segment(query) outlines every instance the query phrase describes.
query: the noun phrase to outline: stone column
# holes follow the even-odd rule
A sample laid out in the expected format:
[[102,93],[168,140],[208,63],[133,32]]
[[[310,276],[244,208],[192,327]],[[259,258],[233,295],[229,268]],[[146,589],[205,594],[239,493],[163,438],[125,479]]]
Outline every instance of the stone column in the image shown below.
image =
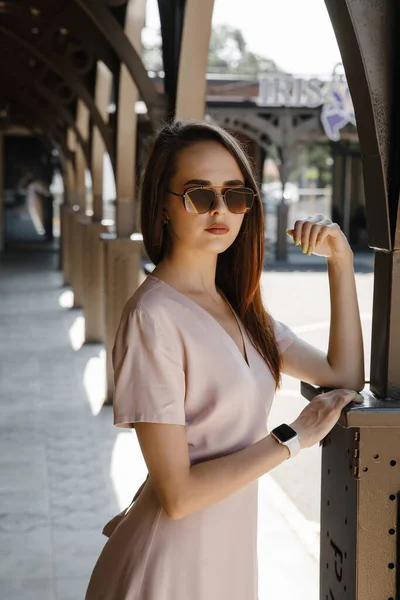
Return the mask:
[[[71,221],[72,252],[71,271],[71,284],[74,294],[74,307],[83,307],[83,240],[81,239],[83,232],[81,225],[90,222],[91,218],[86,215],[86,196],[85,173],[87,166],[85,155],[83,149],[80,144],[76,143],[75,159],[76,175],[76,184],[74,198],[74,210]],[[90,114],[84,103],[78,99],[77,116],[77,126],[84,141],[87,142],[89,135],[89,120]]]
[[[82,223],[83,230],[82,281],[83,285],[82,290],[85,324],[85,342],[105,342],[105,325],[104,246],[100,241],[100,235],[109,231],[109,227],[102,223],[103,211],[103,163],[106,150],[103,139],[98,128],[94,125],[92,135],[91,166],[93,197],[93,214],[90,220]],[[95,97],[96,105],[104,122],[108,123],[108,107],[110,102],[112,81],[112,74],[103,62],[98,61],[97,66]]]
[[199,2],[191,0],[186,2],[184,20],[179,67],[175,116],[179,119],[204,119],[206,92],[206,77],[208,65],[208,58],[214,0],[203,0]]
[[[106,357],[106,397],[108,402],[112,401],[113,385],[113,373],[111,356],[116,330],[124,304],[141,282],[143,275],[140,258],[143,238],[139,235],[132,241],[131,237],[137,229],[136,178],[137,116],[135,112],[135,106],[139,97],[137,88],[126,67],[122,63],[120,74],[117,114],[116,163],[116,190],[117,194],[116,217],[116,234],[100,236],[104,243],[105,269],[105,301],[106,323],[105,333]],[[133,47],[141,55],[141,33],[145,22],[146,0],[129,0],[126,13],[125,32]]]
[[106,275],[105,281],[106,311],[106,381],[105,385],[106,403],[111,403],[114,389],[112,354],[116,331],[121,317],[122,310],[127,300],[144,280],[145,275],[141,265],[141,259],[143,244],[141,234],[135,234],[128,238],[117,238],[111,234],[104,234],[100,236],[104,246],[105,271]]
[[[76,188],[76,174],[72,160],[67,160],[65,164],[64,177],[64,201],[60,209],[61,231],[61,248],[62,262],[63,280],[65,285],[71,285],[72,258],[73,250],[73,219]],[[75,152],[75,136],[69,129],[67,137],[67,143],[69,150]]]

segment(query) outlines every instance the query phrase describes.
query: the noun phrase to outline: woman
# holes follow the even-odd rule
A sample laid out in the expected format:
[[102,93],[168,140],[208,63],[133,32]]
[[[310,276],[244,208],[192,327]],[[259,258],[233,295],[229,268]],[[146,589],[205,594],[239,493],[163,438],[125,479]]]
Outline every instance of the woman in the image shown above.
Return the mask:
[[[302,449],[316,444],[334,427],[345,404],[360,399],[356,392],[364,387],[362,336],[350,246],[337,225],[320,216],[299,221],[288,232],[305,251],[327,256],[332,305],[332,324],[327,355],[297,337],[288,327],[272,318],[263,307],[259,285],[264,259],[262,205],[249,159],[236,139],[216,125],[194,121],[177,121],[162,128],[151,147],[141,187],[141,226],[145,248],[156,268],[125,304],[112,353],[115,378],[114,425],[135,429],[150,474],[128,507],[107,524],[102,532],[109,537],[94,568],[85,600],[255,600],[257,596],[257,479]],[[271,435],[267,429],[267,418],[282,372],[323,387],[341,388],[315,397],[292,424]]]

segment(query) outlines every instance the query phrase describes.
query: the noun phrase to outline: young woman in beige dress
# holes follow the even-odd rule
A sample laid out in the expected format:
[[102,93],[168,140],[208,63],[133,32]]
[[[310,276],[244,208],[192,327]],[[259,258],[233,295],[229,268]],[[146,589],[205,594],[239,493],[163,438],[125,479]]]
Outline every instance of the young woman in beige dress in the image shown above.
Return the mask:
[[[289,233],[305,252],[326,256],[331,296],[331,329],[327,354],[297,337],[287,326],[273,319],[262,304],[260,285],[264,256],[264,232],[261,200],[249,159],[238,141],[223,129],[205,122],[176,121],[161,128],[150,149],[141,187],[141,226],[146,252],[156,268],[126,302],[116,335],[113,356],[115,385],[114,404],[114,426],[135,429],[149,474],[130,505],[103,528],[108,539],[94,567],[86,593],[86,600],[257,600],[257,479],[303,449],[318,443],[334,427],[344,406],[353,400],[362,401],[356,392],[364,387],[363,344],[353,267],[353,254],[339,226],[321,215],[297,221]],[[283,427],[295,437],[287,443],[268,432],[267,419],[282,372],[304,381],[335,390],[315,397],[294,422]]]

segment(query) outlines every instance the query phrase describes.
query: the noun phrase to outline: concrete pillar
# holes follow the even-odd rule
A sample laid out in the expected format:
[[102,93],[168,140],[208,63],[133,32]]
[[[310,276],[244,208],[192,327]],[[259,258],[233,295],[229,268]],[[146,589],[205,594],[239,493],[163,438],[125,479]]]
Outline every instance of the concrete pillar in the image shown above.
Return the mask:
[[362,164],[361,157],[357,155],[353,155],[351,173],[351,191],[350,226],[350,241],[359,249],[366,249],[368,245],[366,225],[366,210]]
[[344,169],[343,174],[344,179],[343,186],[343,223],[342,230],[348,239],[350,235],[350,226],[351,206],[352,184],[352,158],[351,154],[347,152],[343,158],[344,162],[343,169]]
[[[76,155],[76,202],[79,206],[80,212],[85,213],[86,207],[86,195],[85,172],[88,167],[83,149],[79,143],[76,143],[76,147],[75,151]],[[80,100],[78,100],[76,121],[77,127],[84,141],[87,142],[89,138],[90,112],[84,103]]]
[[60,209],[61,233],[61,242],[62,264],[63,279],[64,285],[71,285],[72,260],[73,248],[73,224],[74,212],[72,207],[64,201]]
[[[92,134],[91,167],[93,194],[93,222],[100,222],[103,217],[103,163],[106,150],[104,142],[98,127],[94,125]],[[109,117],[108,108],[110,101],[113,77],[111,72],[104,63],[98,60],[97,67],[95,97],[95,103],[104,122],[107,123]]]
[[277,260],[287,261],[288,251],[288,244],[286,231],[288,227],[289,206],[284,198],[284,192],[286,183],[287,183],[290,171],[290,161],[289,154],[291,145],[290,147],[289,143],[286,145],[282,145],[280,155],[281,153],[281,164],[279,169],[282,187],[282,198],[277,207],[277,232],[276,255]]
[[[85,172],[88,167],[83,149],[77,142],[75,153],[76,181],[74,198],[75,202],[74,206],[78,206],[79,210],[73,212],[73,216],[71,220],[72,232],[72,250],[71,273],[71,284],[74,294],[74,307],[83,307],[83,263],[82,258],[84,255],[83,239],[81,239],[84,234],[82,227],[83,223],[89,223],[91,219],[86,214],[87,203],[86,198]],[[78,100],[77,113],[77,126],[84,141],[87,142],[89,137],[89,126],[90,114],[85,104],[80,100]]]
[[[61,231],[61,246],[62,264],[63,280],[65,285],[71,285],[72,258],[73,246],[73,222],[74,208],[73,210],[75,196],[76,176],[74,166],[71,160],[65,162],[64,181],[64,201],[60,209]],[[73,151],[75,150],[75,136],[71,134],[71,130],[69,130],[67,137],[68,148]]]
[[[125,65],[121,64],[120,75],[117,120],[116,161],[116,189],[117,195],[116,218],[116,230],[118,237],[128,237],[137,229],[137,207],[135,195],[136,183],[136,150],[137,128],[137,115],[135,111],[135,105],[139,98],[138,90]],[[145,22],[146,0],[129,0],[127,7],[125,26],[125,33],[138,54],[141,55],[141,33]]]
[[106,344],[105,327],[106,316],[105,313],[105,297],[106,293],[105,284],[105,274],[104,245],[100,239],[100,235],[108,233],[109,227],[99,222],[88,223],[81,225],[84,229],[83,242],[84,250],[83,273],[83,299],[85,322],[85,342]]
[[112,348],[114,343],[116,331],[120,320],[123,307],[127,300],[137,288],[145,280],[145,275],[141,267],[141,256],[143,244],[141,234],[136,234],[129,238],[116,238],[111,234],[104,234],[100,237],[104,245],[105,274],[106,318],[106,403],[112,403],[114,387],[112,356]]
[[73,261],[72,265],[73,279],[74,307],[80,307],[84,308],[85,271],[85,256],[87,252],[87,229],[91,222],[91,217],[80,213],[79,211],[73,214],[73,254],[72,252]]
[[[81,221],[82,243],[81,247],[82,251],[81,257],[82,263],[82,303],[84,308],[85,324],[85,342],[105,342],[105,331],[104,246],[100,241],[100,235],[109,231],[109,227],[102,224],[103,210],[103,163],[106,150],[104,142],[98,128],[94,126],[92,136],[91,165],[93,196],[93,214],[90,220]],[[112,73],[100,60],[97,64],[97,70],[95,94],[95,102],[104,122],[108,123],[108,108],[111,95]]]
[[[134,243],[130,237],[138,228],[138,207],[136,201],[136,158],[137,136],[137,116],[135,112],[135,106],[139,97],[137,88],[125,66],[121,64],[118,101],[116,151],[116,191],[117,195],[116,216],[116,235],[103,235],[105,268],[105,305],[106,321],[105,334],[106,356],[106,397],[108,402],[112,401],[113,387],[112,350],[114,343],[116,330],[124,304],[133,293],[143,279],[141,264],[142,236],[136,234]],[[146,0],[128,0],[125,24],[125,33],[136,51],[141,55],[141,34],[145,22]]]
[[333,152],[332,179],[332,211],[331,216],[333,221],[337,223],[341,228],[343,225],[343,173],[344,165],[343,154],[338,152]]
[[209,47],[214,0],[203,0],[199,2],[195,0],[187,0],[186,2],[179,68],[176,105],[175,116],[180,119],[204,119],[206,93],[206,76],[207,72]]

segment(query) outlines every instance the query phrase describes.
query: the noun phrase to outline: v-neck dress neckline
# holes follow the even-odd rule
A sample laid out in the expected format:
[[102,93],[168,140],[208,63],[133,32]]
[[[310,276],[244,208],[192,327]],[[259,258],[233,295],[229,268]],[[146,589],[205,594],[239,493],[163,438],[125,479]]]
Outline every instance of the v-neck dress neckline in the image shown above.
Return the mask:
[[165,285],[180,296],[184,298],[199,309],[215,322],[216,324],[224,333],[229,339],[231,344],[233,344],[247,368],[251,369],[249,358],[249,354],[246,341],[246,332],[240,321],[238,316],[222,291],[223,290],[218,290],[218,291],[226,302],[232,313],[238,325],[239,330],[241,334],[245,356],[244,357],[240,349],[232,337],[213,315],[194,300],[188,296],[160,278],[149,273],[148,277]]

